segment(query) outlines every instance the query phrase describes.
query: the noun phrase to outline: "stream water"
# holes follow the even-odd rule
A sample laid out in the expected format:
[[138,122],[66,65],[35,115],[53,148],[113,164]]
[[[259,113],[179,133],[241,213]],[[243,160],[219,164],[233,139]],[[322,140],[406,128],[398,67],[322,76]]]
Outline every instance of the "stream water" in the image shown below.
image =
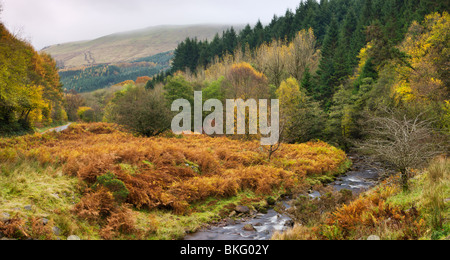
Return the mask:
[[[266,214],[257,214],[254,218],[235,221],[230,219],[226,224],[211,226],[200,231],[186,236],[184,240],[269,240],[276,231],[283,231],[292,226],[293,220],[286,214],[280,214],[272,209]],[[344,175],[339,177],[336,181],[330,184],[337,191],[345,189],[350,190],[355,194],[359,194],[370,189],[378,184],[383,175],[386,171],[381,164],[369,162],[364,158],[355,155],[349,157],[353,162],[353,166],[351,170]],[[322,196],[318,191],[313,191],[309,197],[316,198]],[[256,231],[245,231],[244,228],[247,225],[252,225]],[[289,209],[289,200],[283,201],[285,207]]]

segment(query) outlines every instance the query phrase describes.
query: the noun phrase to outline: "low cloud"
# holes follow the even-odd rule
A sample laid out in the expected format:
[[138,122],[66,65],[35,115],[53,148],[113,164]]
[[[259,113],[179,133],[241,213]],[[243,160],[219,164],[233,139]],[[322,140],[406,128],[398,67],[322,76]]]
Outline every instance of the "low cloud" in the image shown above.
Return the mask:
[[218,0],[167,0],[163,1],[149,0],[20,0],[3,0],[3,12],[0,18],[10,30],[18,31],[22,28],[23,37],[29,39],[34,46],[39,49],[49,45],[66,42],[92,39],[113,33],[160,25],[174,24],[178,25],[187,24],[202,24],[206,23],[223,24],[255,24],[259,19],[264,23],[268,23],[274,15],[283,15],[288,8],[295,10],[301,0],[230,0],[226,1]]

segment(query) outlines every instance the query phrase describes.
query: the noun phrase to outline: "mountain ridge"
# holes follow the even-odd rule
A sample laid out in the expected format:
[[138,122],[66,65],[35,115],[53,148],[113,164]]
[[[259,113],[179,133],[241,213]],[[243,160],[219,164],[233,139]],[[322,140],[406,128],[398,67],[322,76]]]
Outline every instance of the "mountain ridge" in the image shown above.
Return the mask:
[[194,25],[163,25],[153,26],[135,30],[120,32],[103,36],[95,39],[58,44],[43,48],[40,52],[45,52],[51,55],[57,62],[59,68],[69,68],[102,64],[107,64],[132,61],[137,59],[151,56],[176,49],[177,45],[188,37],[192,38],[196,37],[202,40],[206,39],[211,40],[217,33],[221,34],[224,31],[232,27],[238,30],[242,29],[244,25],[204,24],[198,24]]

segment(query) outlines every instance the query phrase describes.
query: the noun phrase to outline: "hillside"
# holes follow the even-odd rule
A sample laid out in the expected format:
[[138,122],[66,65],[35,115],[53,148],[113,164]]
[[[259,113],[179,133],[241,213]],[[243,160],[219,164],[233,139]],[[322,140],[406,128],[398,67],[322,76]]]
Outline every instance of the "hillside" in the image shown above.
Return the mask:
[[[44,48],[42,51],[46,52],[56,59],[59,67],[64,68],[78,67],[82,66],[109,63],[129,62],[141,58],[152,56],[156,54],[173,50],[177,47],[177,45],[188,37],[202,39],[212,39],[217,33],[221,34],[224,30],[228,29],[231,25],[187,25],[185,26],[164,26],[150,27],[145,29],[113,34],[92,40],[60,44]],[[240,25],[235,28],[240,29]]]
[[157,74],[170,68],[170,61],[173,57],[173,52],[164,52],[148,57],[141,58],[133,61],[110,64],[104,64],[82,67],[66,69],[63,69],[59,71],[60,78],[65,90],[74,90],[80,93],[93,91],[109,87],[116,84],[129,80],[135,80],[140,77],[152,77]]

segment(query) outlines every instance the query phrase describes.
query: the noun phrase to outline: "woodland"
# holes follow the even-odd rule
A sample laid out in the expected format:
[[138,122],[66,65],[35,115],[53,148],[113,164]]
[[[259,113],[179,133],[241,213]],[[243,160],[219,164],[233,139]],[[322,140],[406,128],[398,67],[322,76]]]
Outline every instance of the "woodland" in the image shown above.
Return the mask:
[[[392,240],[449,239],[450,164],[448,158],[450,130],[450,18],[448,1],[414,0],[305,0],[294,10],[289,10],[266,26],[259,22],[240,31],[230,28],[210,41],[187,38],[173,51],[125,64],[109,64],[69,71],[60,71],[51,55],[35,50],[30,44],[9,32],[4,25],[0,25],[0,211],[5,220],[0,219],[0,236],[15,239],[64,239],[74,235],[86,239],[182,239],[208,225],[232,218],[236,213],[236,206],[244,205],[257,213],[280,207],[283,196],[293,196],[293,227],[273,235],[274,240],[365,240],[371,235]],[[177,135],[169,131],[174,114],[170,106],[176,99],[185,99],[194,106],[194,91],[203,91],[203,100],[252,99],[278,99],[280,103],[280,139],[277,145],[260,146],[261,135],[194,135]],[[332,191],[326,186],[353,167],[350,158],[354,153],[380,162],[395,173],[386,175],[375,188],[361,195]],[[74,122],[64,131],[39,133],[41,129],[64,124]],[[307,199],[312,190],[323,191],[324,196],[317,200]],[[16,211],[27,206],[31,211]]]

